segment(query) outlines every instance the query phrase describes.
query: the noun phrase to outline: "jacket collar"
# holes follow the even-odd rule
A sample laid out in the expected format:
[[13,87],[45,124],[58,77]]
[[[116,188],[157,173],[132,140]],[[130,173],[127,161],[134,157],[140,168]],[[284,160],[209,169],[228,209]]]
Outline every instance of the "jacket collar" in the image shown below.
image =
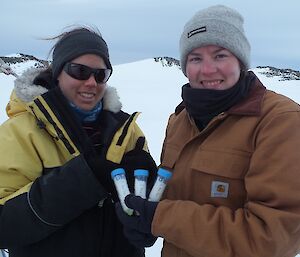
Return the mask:
[[[14,90],[17,97],[23,102],[28,103],[34,100],[38,96],[47,92],[49,90],[39,85],[32,84],[34,79],[43,69],[31,68],[24,72],[20,77],[15,80]],[[116,113],[120,111],[122,107],[116,88],[109,86],[106,89],[103,99],[103,109],[109,111]]]
[[[228,110],[227,113],[230,114],[239,115],[258,116],[260,115],[262,107],[262,103],[266,92],[266,88],[256,76],[256,77],[251,88],[247,97],[243,100],[239,102]],[[185,107],[184,102],[182,102],[176,107],[175,112],[176,115],[180,113]],[[248,71],[251,72],[253,71]]]
[[266,88],[257,77],[256,77],[252,86],[249,92],[248,97],[243,100],[239,102],[228,110],[227,113],[230,114],[240,115],[255,116],[259,116],[261,113],[263,100],[266,92]]

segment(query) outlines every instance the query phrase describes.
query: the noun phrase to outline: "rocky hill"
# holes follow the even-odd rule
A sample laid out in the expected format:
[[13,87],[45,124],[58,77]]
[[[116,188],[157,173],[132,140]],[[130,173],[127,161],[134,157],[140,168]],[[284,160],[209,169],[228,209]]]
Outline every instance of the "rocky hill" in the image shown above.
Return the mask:
[[30,61],[34,61],[34,66],[38,68],[47,67],[48,67],[49,64],[48,61],[42,60],[35,57],[31,55],[28,55],[20,53],[21,54],[17,54],[14,56],[7,56],[9,57],[2,56],[4,57],[0,56],[0,57],[4,62],[10,66],[16,65],[17,64],[26,62]]
[[270,66],[258,66],[257,68],[261,69],[263,70],[259,72],[269,77],[272,77],[277,76],[281,78],[279,80],[285,81],[283,80],[300,80],[300,72],[295,70],[289,69],[280,69]]
[[[33,56],[20,53],[13,56],[0,56],[1,59],[12,68],[19,64],[25,63],[30,61],[32,66],[39,68],[45,68],[49,66],[49,61],[39,59]],[[260,73],[265,75],[268,77],[279,77],[279,80],[300,80],[300,71],[289,69],[281,69],[270,66],[259,66],[256,68],[260,69]],[[162,66],[166,67],[177,66],[180,70],[180,63],[177,59],[170,57],[154,57],[154,61],[160,63]]]
[[[289,69],[281,69],[270,66],[259,66],[256,68],[260,69],[260,73],[265,75],[268,77],[279,77],[280,82],[281,81],[288,80],[300,80],[300,72],[295,70]],[[154,60],[162,64],[162,66],[166,66],[170,67],[172,66],[176,66],[180,69],[180,64],[179,60],[169,57],[155,57]]]

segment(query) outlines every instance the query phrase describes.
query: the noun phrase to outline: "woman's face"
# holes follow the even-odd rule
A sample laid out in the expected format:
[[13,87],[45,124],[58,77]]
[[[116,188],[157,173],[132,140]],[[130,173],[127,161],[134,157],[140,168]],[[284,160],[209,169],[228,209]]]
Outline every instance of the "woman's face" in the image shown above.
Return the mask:
[[239,60],[228,50],[219,46],[211,45],[206,46],[194,49],[187,57],[186,72],[191,88],[207,89],[222,90],[228,89],[232,87],[236,84],[239,79],[241,71]]
[[[92,110],[96,105],[103,97],[106,87],[106,83],[97,83],[93,74],[86,80],[79,80],[72,77],[62,70],[58,78],[60,88],[67,99],[81,109],[87,111]],[[71,61],[71,63],[81,64],[95,69],[103,69],[107,68],[104,61],[100,56],[92,54],[86,54],[76,58]]]

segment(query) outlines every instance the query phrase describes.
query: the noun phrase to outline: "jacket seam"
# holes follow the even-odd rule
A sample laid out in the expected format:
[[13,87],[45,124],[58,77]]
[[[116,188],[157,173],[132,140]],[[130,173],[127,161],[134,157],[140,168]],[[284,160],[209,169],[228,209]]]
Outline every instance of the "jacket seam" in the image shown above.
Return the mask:
[[59,139],[62,140],[63,143],[70,153],[71,154],[75,153],[75,151],[74,149],[66,138],[63,134],[63,133],[59,128],[55,122],[53,120],[48,112],[44,107],[38,98],[37,100],[36,98],[35,102],[38,107],[42,112],[50,123],[51,124],[52,124],[57,133]]
[[57,224],[48,222],[41,217],[34,208],[32,204],[31,205],[30,196],[30,190],[27,194],[27,201],[29,205],[30,208],[36,217],[45,224],[50,225],[48,226],[60,227],[64,225],[62,224]]

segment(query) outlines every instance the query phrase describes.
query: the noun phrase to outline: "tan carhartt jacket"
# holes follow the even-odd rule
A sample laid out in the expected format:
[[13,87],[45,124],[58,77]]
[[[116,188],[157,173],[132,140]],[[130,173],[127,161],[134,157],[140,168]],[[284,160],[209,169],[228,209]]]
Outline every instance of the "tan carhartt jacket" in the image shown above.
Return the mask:
[[289,257],[295,256],[300,248],[300,107],[290,99],[267,90],[257,78],[247,99],[223,113],[214,118],[205,129],[200,132],[184,108],[171,116],[168,124],[166,138],[163,146],[162,165],[173,170],[173,176],[169,183],[163,200],[158,205],[152,225],[152,231],[154,235],[164,237],[163,257]]

